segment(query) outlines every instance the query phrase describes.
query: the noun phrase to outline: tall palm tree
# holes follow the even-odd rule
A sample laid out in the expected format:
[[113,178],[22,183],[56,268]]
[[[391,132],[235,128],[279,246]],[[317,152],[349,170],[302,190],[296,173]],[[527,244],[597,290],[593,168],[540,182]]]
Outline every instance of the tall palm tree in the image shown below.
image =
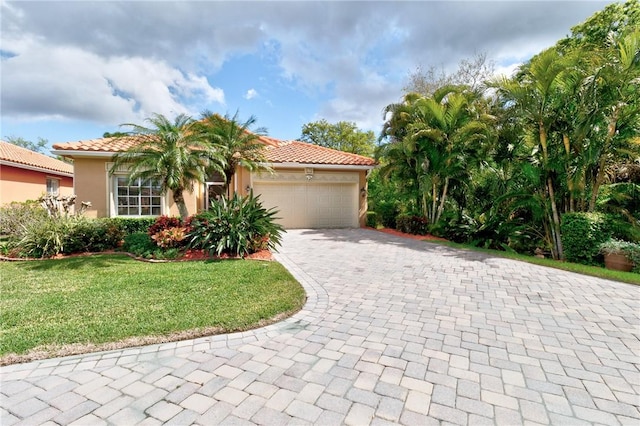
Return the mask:
[[441,218],[451,186],[462,182],[469,174],[474,152],[480,152],[479,146],[490,135],[490,117],[476,109],[479,95],[462,86],[445,86],[435,92],[432,97],[416,100],[414,120],[408,128],[410,138],[414,139],[422,158],[422,180],[426,185],[423,192],[426,196],[428,189],[431,206],[428,210],[431,223],[437,223]]
[[[609,44],[602,53],[602,59],[603,65],[596,68],[596,72],[587,78],[593,87],[594,99],[598,104],[597,113],[602,117],[604,124],[601,129],[606,129],[604,136],[597,139],[602,142],[599,147],[598,160],[589,206],[589,211],[594,211],[599,190],[605,179],[608,168],[616,159],[616,152],[625,149],[633,151],[633,146],[630,142],[640,127],[640,95],[640,30],[636,30],[618,40],[610,39]],[[633,159],[637,151],[629,156]]]
[[221,170],[225,164],[223,159],[194,129],[194,120],[188,116],[180,113],[172,122],[162,114],[154,114],[145,120],[149,125],[148,127],[135,124],[122,124],[132,129],[127,134],[126,138],[134,138],[136,143],[129,150],[115,154],[111,174],[123,165],[129,169],[129,178],[131,182],[137,179],[159,181],[163,193],[172,192],[173,200],[178,208],[181,218],[185,219],[189,215],[184,196],[184,191],[193,191],[196,182],[204,182],[207,172],[213,169]]
[[554,172],[558,171],[559,152],[560,146],[564,146],[561,140],[557,141],[550,140],[550,134],[558,115],[553,102],[563,84],[563,79],[569,67],[568,59],[559,54],[555,48],[550,48],[533,58],[521,71],[520,76],[513,79],[505,79],[492,82],[490,85],[497,89],[506,107],[516,109],[525,123],[527,135],[525,142],[531,145],[531,161],[540,165],[543,172],[543,177],[542,181],[546,191],[546,196],[544,200],[551,210],[549,215],[545,216],[551,219],[550,227],[545,224],[545,229],[551,233],[549,240],[552,241],[552,251],[555,259],[564,259],[560,227],[560,217],[557,203],[556,188],[557,184],[554,180]]
[[227,113],[224,117],[207,111],[202,114],[202,120],[196,124],[198,134],[211,145],[224,160],[222,171],[225,181],[225,193],[228,188],[232,178],[240,165],[250,171],[262,170],[271,170],[266,166],[265,145],[258,139],[267,133],[263,127],[252,131],[251,127],[258,121],[253,115],[243,122],[239,121],[237,111],[231,118]]

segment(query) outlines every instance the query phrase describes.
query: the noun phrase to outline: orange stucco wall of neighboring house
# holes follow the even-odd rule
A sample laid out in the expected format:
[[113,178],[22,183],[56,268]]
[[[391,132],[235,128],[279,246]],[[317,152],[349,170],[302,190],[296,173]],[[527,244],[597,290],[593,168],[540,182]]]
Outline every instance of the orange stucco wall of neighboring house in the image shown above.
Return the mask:
[[[86,211],[85,215],[89,217],[106,217],[115,216],[111,191],[113,177],[109,172],[111,168],[110,157],[74,157],[75,183],[75,192],[77,196],[77,202],[89,201],[93,205]],[[201,188],[197,185],[198,190],[194,191],[197,194],[189,193],[184,193],[185,200],[189,214],[194,214],[200,210],[202,202],[199,195]],[[172,216],[179,216],[178,209],[173,200],[171,191],[164,198],[163,213]]]
[[46,178],[59,179],[59,195],[66,196],[73,195],[73,178],[71,177],[58,175],[54,172],[47,172],[32,170],[6,165],[0,166],[0,205],[12,202],[23,202],[29,200],[36,200],[46,193]]

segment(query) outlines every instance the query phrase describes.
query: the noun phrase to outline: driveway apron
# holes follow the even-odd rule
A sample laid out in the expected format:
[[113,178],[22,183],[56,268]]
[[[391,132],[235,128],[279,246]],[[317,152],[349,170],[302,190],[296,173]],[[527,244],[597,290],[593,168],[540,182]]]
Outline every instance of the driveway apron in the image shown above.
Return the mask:
[[283,322],[247,332],[0,367],[0,425],[19,424],[322,424],[403,424],[408,425],[451,424],[640,424],[640,287],[393,236],[370,230],[289,230],[276,257],[304,286],[309,297],[303,310]]

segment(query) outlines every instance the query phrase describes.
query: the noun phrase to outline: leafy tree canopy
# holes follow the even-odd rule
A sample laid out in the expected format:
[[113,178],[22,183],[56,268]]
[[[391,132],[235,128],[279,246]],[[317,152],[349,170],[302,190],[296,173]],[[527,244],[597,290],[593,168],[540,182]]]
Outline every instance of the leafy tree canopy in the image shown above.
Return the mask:
[[357,154],[367,156],[372,156],[375,148],[375,135],[373,131],[365,131],[359,130],[354,122],[341,121],[334,124],[329,123],[326,119],[321,120],[303,125],[300,140],[329,148]]
[[571,28],[571,35],[561,40],[557,43],[558,47],[562,50],[588,46],[597,47],[601,47],[608,43],[612,39],[618,39],[628,33],[640,28],[640,4],[639,0],[629,0],[624,3],[613,3],[604,8],[602,11],[597,12],[582,23]]
[[123,137],[129,135],[125,132],[115,131],[117,132],[104,132],[103,136],[104,138],[119,137]]
[[45,151],[47,148],[48,140],[40,137],[38,138],[37,142],[30,141],[20,137],[12,136],[6,137],[6,142],[37,152],[42,153],[46,155]]

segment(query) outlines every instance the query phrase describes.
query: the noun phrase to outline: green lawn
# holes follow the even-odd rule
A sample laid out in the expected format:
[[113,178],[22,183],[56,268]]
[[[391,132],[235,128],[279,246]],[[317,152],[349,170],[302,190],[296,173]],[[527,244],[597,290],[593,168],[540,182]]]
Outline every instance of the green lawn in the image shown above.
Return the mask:
[[432,244],[440,244],[462,249],[477,251],[499,257],[503,257],[539,265],[578,273],[591,276],[633,284],[640,285],[640,274],[631,272],[624,272],[611,270],[596,266],[591,266],[566,262],[562,262],[547,258],[538,258],[517,253],[486,249],[479,248],[473,246],[445,241],[425,241]]
[[0,356],[11,354],[23,355],[35,349],[54,355],[66,352],[60,350],[63,345],[97,345],[109,342],[116,342],[133,337],[165,336],[188,331],[189,336],[250,329],[283,314],[290,314],[300,309],[305,302],[305,293],[299,283],[277,262],[250,261],[246,260],[161,263],[143,263],[122,255],[98,255],[94,256],[26,262],[0,262]]

